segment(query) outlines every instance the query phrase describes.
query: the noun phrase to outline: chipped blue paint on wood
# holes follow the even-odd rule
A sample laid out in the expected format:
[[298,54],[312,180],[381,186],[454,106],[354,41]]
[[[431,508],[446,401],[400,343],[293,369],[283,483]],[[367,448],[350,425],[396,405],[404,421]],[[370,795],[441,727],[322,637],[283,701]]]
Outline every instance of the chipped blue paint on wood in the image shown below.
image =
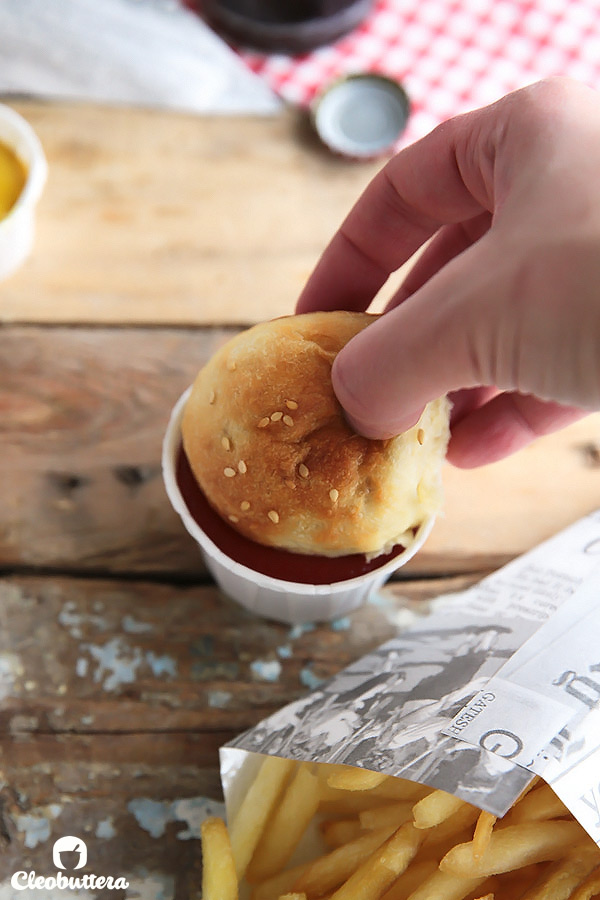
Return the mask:
[[264,660],[256,659],[250,664],[250,668],[255,679],[272,683],[278,680],[281,674],[282,668],[281,663],[277,660]]
[[177,833],[177,839],[182,840],[196,839],[200,837],[200,825],[207,817],[216,816],[224,817],[225,813],[224,804],[202,797],[177,798],[172,801],[159,801],[148,798],[134,798],[127,804],[127,808],[134,816],[140,827],[154,838],[161,838],[164,834],[169,823],[176,822],[183,822],[187,827]]

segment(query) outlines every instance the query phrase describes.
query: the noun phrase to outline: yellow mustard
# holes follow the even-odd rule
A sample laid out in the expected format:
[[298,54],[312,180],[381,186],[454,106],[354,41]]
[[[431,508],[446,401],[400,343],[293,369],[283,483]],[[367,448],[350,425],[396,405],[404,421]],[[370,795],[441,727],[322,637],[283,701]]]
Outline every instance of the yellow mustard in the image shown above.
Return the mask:
[[27,172],[23,164],[12,150],[4,144],[0,143],[0,219],[8,215],[22,191],[27,177]]

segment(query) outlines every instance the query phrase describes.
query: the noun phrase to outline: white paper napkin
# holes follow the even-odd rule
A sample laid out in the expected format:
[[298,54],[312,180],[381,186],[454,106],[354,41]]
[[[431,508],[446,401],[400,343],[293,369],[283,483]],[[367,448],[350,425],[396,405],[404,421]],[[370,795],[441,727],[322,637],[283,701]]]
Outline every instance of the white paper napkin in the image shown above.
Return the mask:
[[0,94],[14,94],[166,108],[195,113],[271,114],[280,109],[280,102],[268,86],[249,70],[236,54],[192,12],[175,0],[3,0],[0,4]]

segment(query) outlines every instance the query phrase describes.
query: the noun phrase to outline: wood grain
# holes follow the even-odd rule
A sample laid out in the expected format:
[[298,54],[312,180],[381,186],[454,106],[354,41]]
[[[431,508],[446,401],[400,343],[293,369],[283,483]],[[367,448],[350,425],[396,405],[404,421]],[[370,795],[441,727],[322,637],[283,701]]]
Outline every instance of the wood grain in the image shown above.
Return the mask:
[[[15,871],[33,868],[40,873],[51,873],[51,842],[66,834],[81,836],[87,843],[91,870],[98,874],[121,874],[144,885],[140,897],[196,898],[199,881],[199,825],[208,798],[221,799],[217,749],[240,731],[299,696],[396,633],[401,608],[424,613],[427,600],[438,593],[462,589],[474,581],[468,577],[416,582],[384,590],[377,604],[368,605],[336,624],[296,629],[255,619],[210,587],[180,587],[137,581],[75,579],[56,576],[0,580],[0,653],[3,700],[0,716],[0,762],[5,786],[0,790],[0,890]],[[166,886],[162,894],[150,894],[149,883]]]
[[0,286],[0,318],[4,321],[64,323],[219,324],[245,323],[292,312],[296,298],[327,241],[381,163],[347,163],[323,150],[312,138],[300,116],[292,112],[272,117],[198,117],[145,110],[55,103],[48,105],[33,102],[13,104],[30,122],[42,141],[49,163],[49,179],[38,209],[37,237],[33,255],[21,271]]
[[[256,618],[209,586],[179,587],[148,582],[64,578],[9,578],[0,582],[3,629],[0,639],[5,695],[0,713],[0,734],[8,735],[79,733],[95,734],[180,733],[233,736],[304,693],[310,683],[324,680],[396,633],[396,613],[403,604],[424,610],[423,601],[447,589],[454,590],[472,582],[474,577],[411,582],[399,591],[389,588],[380,605],[369,605],[340,622],[303,629]],[[210,742],[210,763],[216,764],[217,737]]]
[[[9,569],[46,568],[68,572],[147,573],[178,580],[197,580],[206,574],[198,551],[167,502],[160,473],[161,442],[171,407],[203,363],[233,331],[228,329],[54,329],[13,327],[0,330],[0,407],[2,411],[3,452],[0,461],[0,565]],[[502,462],[469,472],[445,467],[445,509],[424,549],[401,572],[402,577],[481,571],[497,567],[600,506],[600,414],[595,414]]]
[[[201,856],[199,837],[199,818],[208,811],[222,812],[219,806],[208,807],[204,798],[219,792],[218,779],[214,766],[207,770],[201,759],[204,740],[196,736],[175,735],[152,737],[138,735],[114,737],[67,735],[40,735],[4,741],[0,751],[5,781],[0,793],[0,888],[10,897],[8,884],[14,872],[33,870],[42,876],[57,875],[52,862],[52,845],[60,837],[72,834],[86,841],[89,862],[83,872],[126,877],[130,884],[130,891],[101,891],[77,896],[93,896],[103,900],[109,897],[168,898],[174,900],[199,900]],[[45,897],[64,897],[66,892],[48,891]]]

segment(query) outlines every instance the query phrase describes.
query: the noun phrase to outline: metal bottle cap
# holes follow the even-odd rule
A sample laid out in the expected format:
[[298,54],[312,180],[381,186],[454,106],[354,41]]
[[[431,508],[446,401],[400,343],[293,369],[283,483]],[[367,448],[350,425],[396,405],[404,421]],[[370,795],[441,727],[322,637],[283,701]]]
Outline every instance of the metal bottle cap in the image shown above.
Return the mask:
[[344,156],[359,159],[375,158],[393,150],[405,127],[410,113],[410,102],[402,85],[390,77],[373,73],[361,73],[347,76],[334,82],[316,97],[311,110],[313,124],[320,138],[329,149]]

